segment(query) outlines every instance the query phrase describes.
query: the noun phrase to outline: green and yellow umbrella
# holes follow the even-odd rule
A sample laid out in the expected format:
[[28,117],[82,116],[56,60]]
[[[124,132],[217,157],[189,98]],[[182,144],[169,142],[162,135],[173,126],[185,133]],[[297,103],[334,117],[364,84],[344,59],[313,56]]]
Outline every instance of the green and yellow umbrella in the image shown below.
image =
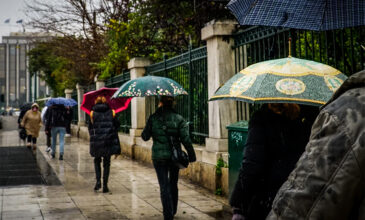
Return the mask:
[[347,77],[338,70],[330,66],[317,62],[291,57],[278,59],[261,62],[249,66],[238,73],[231,78],[221,87],[215,93],[209,100],[231,99],[243,101],[251,103],[294,103],[321,106],[326,103],[332,95],[341,85]]

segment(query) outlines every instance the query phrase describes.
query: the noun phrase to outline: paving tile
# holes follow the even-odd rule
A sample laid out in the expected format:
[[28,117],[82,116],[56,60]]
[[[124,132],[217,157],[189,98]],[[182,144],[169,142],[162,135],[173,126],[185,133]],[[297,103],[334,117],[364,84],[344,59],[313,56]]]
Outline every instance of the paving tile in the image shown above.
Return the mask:
[[28,218],[28,219],[41,217],[42,215],[40,210],[39,209],[37,210],[19,210],[3,211],[2,214],[2,218],[3,220],[8,219],[24,219]]
[[4,212],[7,211],[28,210],[40,210],[39,204],[15,204],[17,205],[11,204],[5,204],[4,202],[3,206],[3,210]]

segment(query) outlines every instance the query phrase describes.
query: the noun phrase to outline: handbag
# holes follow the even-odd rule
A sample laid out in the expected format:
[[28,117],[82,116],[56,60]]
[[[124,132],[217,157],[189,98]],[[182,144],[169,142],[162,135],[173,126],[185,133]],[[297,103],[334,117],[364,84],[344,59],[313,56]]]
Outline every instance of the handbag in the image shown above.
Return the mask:
[[186,152],[182,150],[180,141],[179,140],[175,140],[175,137],[167,134],[167,127],[165,123],[165,120],[162,120],[163,124],[163,129],[169,141],[169,144],[171,148],[171,159],[174,165],[181,169],[187,168],[189,164],[189,158]]
[[171,159],[174,164],[180,169],[183,169],[188,167],[189,163],[189,158],[186,152],[181,149],[181,145],[180,142],[176,143],[173,139],[175,139],[171,136],[169,136],[170,144],[172,148],[172,154]]
[[20,139],[25,140],[27,136],[26,131],[24,127],[21,127],[20,131],[19,129],[19,135]]

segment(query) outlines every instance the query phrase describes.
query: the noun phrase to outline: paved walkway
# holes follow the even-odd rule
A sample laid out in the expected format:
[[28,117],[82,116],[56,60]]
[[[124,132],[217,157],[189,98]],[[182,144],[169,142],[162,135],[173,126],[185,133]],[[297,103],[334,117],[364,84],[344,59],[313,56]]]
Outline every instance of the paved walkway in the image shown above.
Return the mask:
[[[56,153],[56,159],[52,159],[45,151],[45,138],[43,134],[38,140],[39,144],[37,154],[38,159],[43,158],[54,170],[62,185],[35,185],[7,187],[0,187],[0,220],[15,219],[140,219],[163,219],[157,179],[153,168],[125,158],[112,159],[109,185],[110,193],[93,192],[93,187],[95,182],[92,157],[88,153],[89,148],[88,143],[76,138],[69,139],[65,147],[64,161],[59,161]],[[231,219],[230,215],[222,210],[227,206],[227,202],[224,198],[216,196],[180,178],[179,183],[179,199],[178,212],[175,219]],[[0,146],[18,146],[23,144],[18,138],[18,132],[13,130],[0,132]]]

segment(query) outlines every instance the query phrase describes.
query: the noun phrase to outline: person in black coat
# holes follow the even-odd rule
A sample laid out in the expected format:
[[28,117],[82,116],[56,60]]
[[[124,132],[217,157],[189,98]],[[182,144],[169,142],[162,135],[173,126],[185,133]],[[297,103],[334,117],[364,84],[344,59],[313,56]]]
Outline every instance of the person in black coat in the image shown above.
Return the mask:
[[278,190],[285,181],[290,173],[294,168],[297,161],[303,152],[309,139],[311,126],[315,117],[311,117],[302,113],[312,112],[306,109],[301,113],[300,105],[283,103],[284,104],[273,104],[263,105],[261,109],[254,113],[249,123],[249,127],[242,165],[240,170],[238,179],[236,183],[230,199],[230,203],[233,209],[233,220],[256,220],[265,219],[271,209],[272,202]]
[[56,148],[57,139],[57,135],[59,135],[59,160],[63,160],[64,150],[64,138],[66,131],[67,120],[66,119],[66,110],[64,105],[60,104],[55,104],[57,105],[53,105],[48,108],[45,114],[45,119],[46,123],[45,130],[46,134],[52,133],[51,134],[52,141],[51,142],[52,152],[51,154],[52,158],[55,158]]
[[115,117],[114,110],[110,109],[105,97],[99,96],[95,101],[95,105],[94,105],[90,114],[91,123],[89,123],[90,145],[90,154],[94,159],[94,163],[96,178],[96,184],[94,188],[95,192],[101,188],[101,161],[103,157],[103,193],[109,192],[108,185],[108,181],[110,169],[110,159],[112,154],[119,155],[121,152],[120,145],[117,131],[118,131],[119,124]]

